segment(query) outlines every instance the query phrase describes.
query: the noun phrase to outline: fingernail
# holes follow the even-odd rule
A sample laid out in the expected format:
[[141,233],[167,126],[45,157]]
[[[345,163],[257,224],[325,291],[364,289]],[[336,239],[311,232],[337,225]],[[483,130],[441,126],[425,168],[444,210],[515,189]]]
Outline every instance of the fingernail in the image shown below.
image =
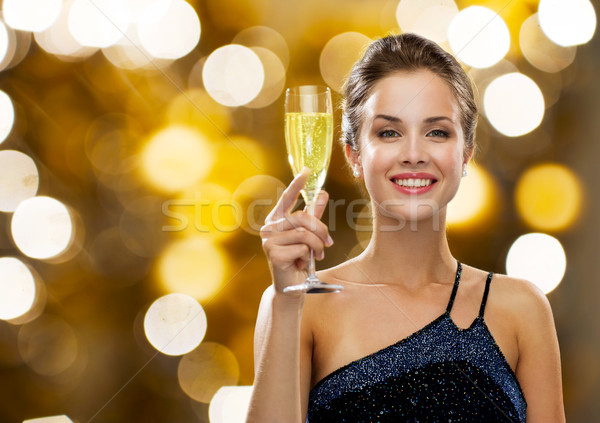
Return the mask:
[[333,240],[329,234],[326,241],[326,245],[329,246],[331,246],[333,244]]
[[319,254],[318,259],[321,260],[324,258],[324,251],[321,251]]

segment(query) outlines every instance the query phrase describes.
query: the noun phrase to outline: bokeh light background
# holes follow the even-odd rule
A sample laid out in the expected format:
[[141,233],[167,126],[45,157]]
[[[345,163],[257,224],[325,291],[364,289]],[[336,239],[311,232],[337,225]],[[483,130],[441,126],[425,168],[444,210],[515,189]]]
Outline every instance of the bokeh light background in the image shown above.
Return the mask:
[[[283,90],[290,85],[327,84],[333,89],[336,101],[350,67],[371,39],[391,33],[416,32],[435,40],[459,58],[476,85],[481,114],[477,134],[478,150],[449,213],[449,240],[456,257],[478,267],[530,279],[546,292],[553,307],[561,347],[567,420],[587,423],[600,414],[600,324],[599,196],[595,185],[599,178],[600,43],[595,35],[597,6],[587,0],[374,0],[370,1],[154,0],[2,0],[0,17],[0,392],[0,422],[241,422],[253,382],[253,329],[260,297],[271,279],[257,234],[263,220],[290,179],[283,138]],[[324,217],[336,243],[318,267],[332,266],[361,252],[370,238],[370,209],[362,199],[336,141],[326,186],[332,201]],[[335,116],[339,136],[339,109]]]

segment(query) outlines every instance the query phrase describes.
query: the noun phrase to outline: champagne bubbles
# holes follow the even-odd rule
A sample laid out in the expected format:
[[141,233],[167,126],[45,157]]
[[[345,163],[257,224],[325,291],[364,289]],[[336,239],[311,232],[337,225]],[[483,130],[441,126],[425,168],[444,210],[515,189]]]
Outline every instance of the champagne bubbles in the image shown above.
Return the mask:
[[541,28],[550,40],[559,45],[564,47],[582,44],[586,43],[591,40],[596,28],[596,14],[592,3],[588,0],[540,0],[538,8],[539,21]]
[[2,257],[0,260],[0,319],[5,320],[14,319],[21,316],[29,311],[33,305],[36,295],[36,286],[33,275],[27,266],[17,258],[9,257]]
[[13,212],[22,201],[36,195],[38,189],[39,179],[37,168],[33,160],[27,155],[17,151],[11,150],[0,151],[0,211],[7,212]]
[[46,259],[54,257],[65,251],[70,244],[73,234],[73,225],[70,214],[66,206],[58,200],[44,196],[30,198],[21,202],[15,210],[11,224],[12,236],[18,248],[27,256],[38,259]]
[[483,102],[486,116],[494,128],[504,135],[514,137],[523,135],[537,128],[543,119],[545,108],[543,95],[537,84],[530,78],[518,72],[513,72],[499,77],[492,81],[485,90]]
[[214,100],[223,105],[233,107],[245,105],[254,99],[260,92],[263,86],[265,75],[263,65],[258,55],[249,48],[240,45],[232,44],[219,48],[211,53],[206,60],[202,73],[202,80],[207,91]]
[[52,25],[56,20],[60,13],[62,5],[62,0],[4,0],[2,12],[5,22],[14,29],[36,32],[43,31]]
[[459,12],[449,26],[448,39],[451,49],[460,60],[472,67],[481,68],[490,67],[502,59],[508,51],[510,46],[510,36],[508,28],[503,19],[493,10],[480,6],[470,6]]
[[145,316],[144,323],[144,328],[147,339],[157,350],[167,355],[176,356],[185,354],[193,350],[200,344],[206,332],[207,322],[205,313],[201,305],[194,298],[183,294],[175,293],[166,295],[156,300],[150,307]]
[[[14,122],[15,115],[14,114],[14,108],[11,100],[9,96],[4,92],[0,90],[0,143],[2,143],[10,133],[12,129]],[[3,27],[0,21],[0,42],[1,44],[2,32]],[[2,47],[0,44],[0,50]]]
[[525,279],[531,281],[541,289],[546,294],[552,291],[561,281],[565,273],[566,267],[566,258],[564,250],[560,242],[555,238],[549,235],[542,233],[530,233],[519,237],[512,245],[509,250],[506,261],[506,269],[509,276]]

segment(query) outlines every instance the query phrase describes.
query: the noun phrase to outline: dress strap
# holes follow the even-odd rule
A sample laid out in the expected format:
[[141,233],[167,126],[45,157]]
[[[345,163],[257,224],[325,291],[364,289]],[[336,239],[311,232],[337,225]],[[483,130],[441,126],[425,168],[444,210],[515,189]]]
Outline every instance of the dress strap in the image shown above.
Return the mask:
[[487,277],[486,282],[485,288],[479,313],[479,317],[483,318],[486,303],[489,291],[489,289],[493,274],[493,272],[489,272]]
[[458,260],[457,262],[457,268],[454,285],[453,288],[449,302],[446,311],[446,313],[450,313],[457,291],[461,275],[462,270],[462,266],[460,262]]

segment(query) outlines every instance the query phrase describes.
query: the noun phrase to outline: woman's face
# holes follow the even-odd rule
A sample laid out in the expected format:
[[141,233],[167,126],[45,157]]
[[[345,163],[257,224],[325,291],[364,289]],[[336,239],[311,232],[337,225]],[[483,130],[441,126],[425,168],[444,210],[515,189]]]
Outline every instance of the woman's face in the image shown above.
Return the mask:
[[459,118],[460,110],[446,82],[430,71],[421,70],[411,73],[399,72],[379,80],[374,86],[364,106],[358,153],[347,147],[347,153],[353,163],[360,163],[367,190],[383,218],[390,218],[396,222],[415,221],[431,217],[439,211],[445,216],[445,207],[457,192],[464,165],[464,140]]

